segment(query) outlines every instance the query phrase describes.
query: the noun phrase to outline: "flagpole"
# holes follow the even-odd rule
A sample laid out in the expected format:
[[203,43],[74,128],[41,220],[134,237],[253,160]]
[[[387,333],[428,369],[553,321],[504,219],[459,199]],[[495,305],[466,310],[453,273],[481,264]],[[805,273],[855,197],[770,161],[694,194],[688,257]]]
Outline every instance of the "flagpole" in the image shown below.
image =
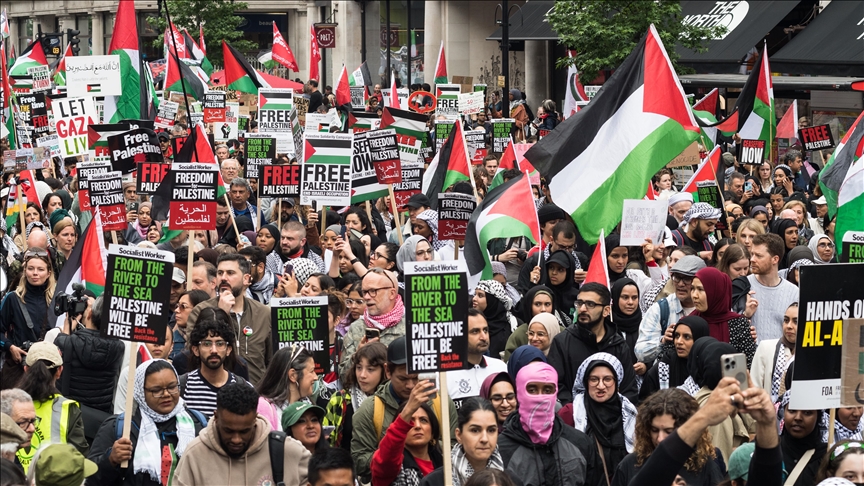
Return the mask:
[[19,213],[19,221],[21,228],[21,233],[26,245],[26,228],[25,219],[26,207],[23,202],[23,185],[21,179],[20,172],[18,178],[17,190],[17,194]]
[[[177,68],[179,72],[180,61],[175,37],[174,36],[174,27],[170,17],[170,11],[169,13],[167,2],[161,2],[160,0],[159,5],[160,7],[164,6],[168,23],[168,29],[170,34],[171,42],[174,48],[173,57],[178,66]],[[183,91],[184,104],[187,112],[187,119],[191,112],[188,101],[188,96],[186,90],[186,81],[182,79],[182,72],[181,75],[181,88]],[[200,160],[197,150],[197,142],[193,147],[196,160]],[[166,67],[165,82],[167,85],[167,69]],[[233,219],[233,209],[232,211],[232,221]],[[236,221],[235,223],[235,232],[236,230]],[[239,232],[238,234],[238,241],[239,239]],[[173,55],[170,52],[169,55]]]
[[186,290],[191,291],[194,289],[192,280],[189,276],[193,267],[194,263],[193,259],[194,255],[193,247],[194,239],[194,230],[188,230],[187,253],[188,254],[187,259]]

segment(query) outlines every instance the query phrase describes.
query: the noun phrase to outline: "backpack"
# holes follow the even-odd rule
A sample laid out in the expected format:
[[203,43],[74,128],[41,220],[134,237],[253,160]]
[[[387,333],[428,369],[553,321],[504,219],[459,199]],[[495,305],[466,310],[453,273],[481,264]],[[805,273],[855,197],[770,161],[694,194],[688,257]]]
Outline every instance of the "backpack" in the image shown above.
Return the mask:
[[[385,411],[385,402],[379,397],[375,395],[374,399],[373,418],[373,422],[376,434],[379,443],[382,437],[382,433]],[[432,406],[440,425],[441,419],[441,407],[442,407],[440,394],[437,394],[435,398],[432,401]]]
[[661,336],[663,335],[668,327],[670,316],[670,307],[668,301],[666,297],[657,302],[661,310],[660,311]]
[[287,436],[285,432],[277,431],[270,431],[268,437],[268,444],[271,467],[271,471],[273,476],[273,480],[276,486],[285,486],[284,480],[284,443]]

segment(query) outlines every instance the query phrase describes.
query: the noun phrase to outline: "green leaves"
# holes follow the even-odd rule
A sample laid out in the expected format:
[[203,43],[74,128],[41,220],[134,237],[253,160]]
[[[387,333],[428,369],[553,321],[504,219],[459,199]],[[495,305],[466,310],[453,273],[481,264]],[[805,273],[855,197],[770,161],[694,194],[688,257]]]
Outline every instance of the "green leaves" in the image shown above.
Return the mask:
[[704,53],[706,40],[724,34],[725,27],[704,28],[683,25],[680,0],[570,0],[556,2],[554,8],[549,14],[549,21],[559,36],[560,42],[577,52],[577,58],[562,58],[557,61],[557,67],[565,67],[575,63],[580,72],[580,79],[587,84],[604,70],[617,68],[632,51],[653,22],[678,73],[684,73],[687,69],[677,65],[678,56],[673,47],[677,44]]

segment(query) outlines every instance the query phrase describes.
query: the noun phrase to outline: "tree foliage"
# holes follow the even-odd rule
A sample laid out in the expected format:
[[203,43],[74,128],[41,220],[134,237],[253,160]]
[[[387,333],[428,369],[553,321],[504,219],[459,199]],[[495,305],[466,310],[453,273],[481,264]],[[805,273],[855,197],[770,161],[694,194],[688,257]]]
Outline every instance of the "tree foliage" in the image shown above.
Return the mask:
[[[255,43],[243,39],[243,33],[238,29],[244,18],[235,15],[235,12],[247,9],[248,3],[232,0],[167,0],[166,2],[173,24],[179,29],[186,28],[191,36],[198,42],[199,25],[203,25],[207,56],[214,66],[223,66],[222,39],[226,41],[241,52],[251,51],[257,48]],[[154,46],[161,48],[163,44],[164,31],[167,27],[167,21],[164,8],[162,14],[154,23],[161,33],[154,42]]]
[[549,15],[549,22],[558,34],[561,43],[576,51],[578,57],[558,59],[557,63],[560,68],[576,63],[582,80],[591,81],[604,69],[616,69],[632,51],[653,23],[657,30],[677,71],[683,74],[690,70],[677,65],[678,56],[674,46],[680,43],[683,47],[704,53],[707,40],[721,35],[726,31],[724,26],[709,28],[683,25],[680,0],[570,0],[557,2]]

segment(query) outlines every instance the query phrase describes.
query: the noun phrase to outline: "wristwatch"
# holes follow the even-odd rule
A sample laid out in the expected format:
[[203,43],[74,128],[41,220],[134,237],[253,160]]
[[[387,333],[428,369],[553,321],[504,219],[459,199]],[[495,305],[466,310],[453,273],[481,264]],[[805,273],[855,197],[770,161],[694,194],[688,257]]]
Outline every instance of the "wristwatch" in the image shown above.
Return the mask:
[[359,259],[355,257],[356,258],[354,258],[350,261],[351,265],[355,265],[354,264],[359,262]]

